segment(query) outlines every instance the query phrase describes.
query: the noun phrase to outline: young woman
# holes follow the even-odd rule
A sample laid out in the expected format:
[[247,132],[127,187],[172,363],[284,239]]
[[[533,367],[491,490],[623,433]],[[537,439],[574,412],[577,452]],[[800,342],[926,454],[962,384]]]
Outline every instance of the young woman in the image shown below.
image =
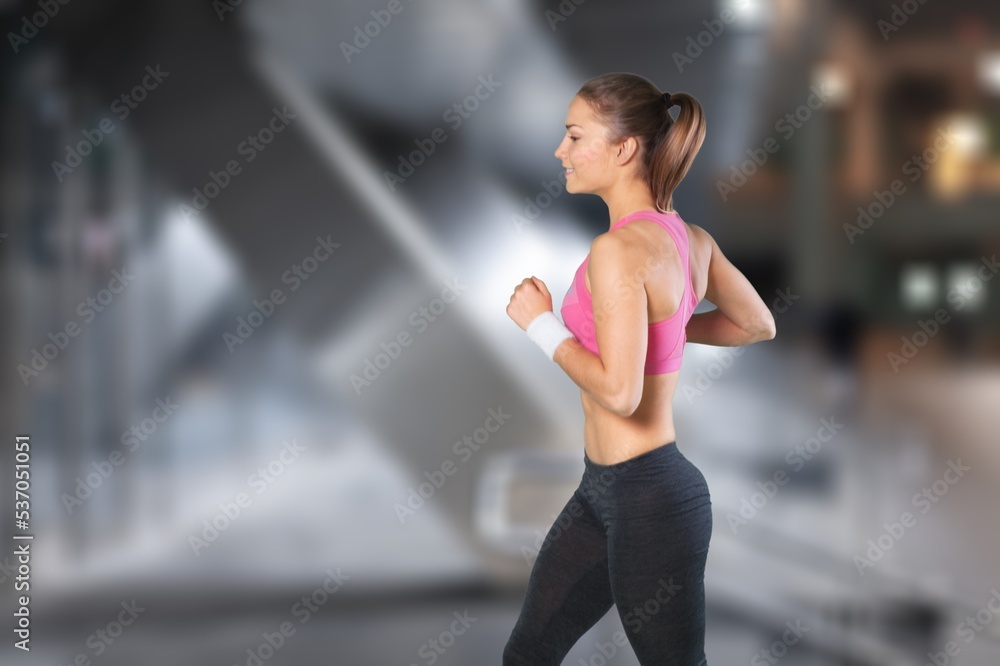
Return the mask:
[[[583,479],[544,539],[531,573],[522,609],[503,652],[503,665],[557,666],[579,638],[615,605],[639,663],[651,666],[705,666],[704,573],[712,527],[711,498],[704,475],[676,447],[672,405],[685,341],[721,346],[740,346],[775,337],[774,318],[749,281],[730,263],[707,231],[682,219],[672,207],[672,193],[687,172],[704,139],[706,124],[699,101],[685,93],[664,93],[642,76],[615,72],[585,82],[570,104],[566,120],[567,134],[554,153],[566,169],[566,192],[599,194],[609,208],[611,229],[595,238],[562,304],[563,325],[552,311],[552,298],[544,283],[532,275],[515,288],[506,312],[580,388],[585,418]],[[704,297],[718,308],[695,316],[691,313]],[[673,106],[679,107],[676,122],[669,113]]]

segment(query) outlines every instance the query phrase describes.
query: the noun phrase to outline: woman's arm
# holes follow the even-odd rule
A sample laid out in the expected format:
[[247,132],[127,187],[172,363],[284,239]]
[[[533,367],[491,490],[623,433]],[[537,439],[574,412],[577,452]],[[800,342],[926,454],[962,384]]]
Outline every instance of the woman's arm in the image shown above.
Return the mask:
[[708,232],[694,224],[689,226],[711,243],[712,248],[705,299],[716,305],[718,309],[693,315],[686,328],[687,342],[720,346],[740,346],[759,341],[773,339],[777,333],[773,316],[750,282],[728,259]]
[[619,397],[618,390],[609,383],[607,373],[600,357],[586,348],[575,338],[568,338],[557,348],[553,359],[579,387],[601,405],[610,411],[624,417],[630,415],[635,408],[627,405]]
[[738,347],[774,337],[773,332],[759,331],[755,332],[739,327],[720,310],[719,308],[709,311],[692,315],[686,327],[687,342],[710,345]]
[[641,266],[645,250],[614,234],[605,234],[597,237],[592,244],[589,262],[595,333],[600,355],[594,354],[573,337],[563,341],[557,349],[553,358],[579,387],[610,411],[625,418],[637,409],[642,396],[648,329],[647,301]]

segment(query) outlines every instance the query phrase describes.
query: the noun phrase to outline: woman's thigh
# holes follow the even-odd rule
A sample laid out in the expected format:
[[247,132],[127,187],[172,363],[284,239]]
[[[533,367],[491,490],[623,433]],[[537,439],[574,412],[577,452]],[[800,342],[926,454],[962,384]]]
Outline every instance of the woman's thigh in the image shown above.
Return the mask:
[[712,528],[711,504],[708,496],[691,498],[680,507],[666,503],[662,507],[646,506],[648,513],[616,521],[608,527],[609,567],[613,598],[627,636],[641,664],[669,666],[700,666],[704,664],[705,608],[704,574]]
[[503,652],[503,665],[557,666],[581,636],[606,614],[613,604],[608,567],[607,537],[604,528],[578,488],[564,507],[544,538],[530,574],[526,593],[520,614]]

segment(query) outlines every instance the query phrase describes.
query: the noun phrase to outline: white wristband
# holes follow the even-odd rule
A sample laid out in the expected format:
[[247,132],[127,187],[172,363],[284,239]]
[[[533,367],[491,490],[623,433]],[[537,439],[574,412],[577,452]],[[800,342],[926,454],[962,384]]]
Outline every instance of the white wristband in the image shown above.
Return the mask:
[[552,311],[545,311],[534,318],[525,329],[528,337],[539,346],[550,360],[554,360],[554,354],[559,345],[566,339],[574,336],[556,316]]

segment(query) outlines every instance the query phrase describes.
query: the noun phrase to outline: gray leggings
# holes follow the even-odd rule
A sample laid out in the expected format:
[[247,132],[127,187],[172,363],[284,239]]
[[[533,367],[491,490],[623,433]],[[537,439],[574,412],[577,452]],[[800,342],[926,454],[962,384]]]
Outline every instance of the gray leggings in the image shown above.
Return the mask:
[[584,454],[585,469],[582,480],[544,538],[530,575],[522,609],[503,651],[502,665],[558,666],[580,637],[615,605],[625,631],[614,636],[614,644],[595,644],[593,651],[606,659],[629,643],[643,666],[706,666],[704,647],[705,621],[704,572],[712,529],[711,500],[706,480],[697,467],[682,454],[673,441],[624,461],[613,465],[597,465]]

